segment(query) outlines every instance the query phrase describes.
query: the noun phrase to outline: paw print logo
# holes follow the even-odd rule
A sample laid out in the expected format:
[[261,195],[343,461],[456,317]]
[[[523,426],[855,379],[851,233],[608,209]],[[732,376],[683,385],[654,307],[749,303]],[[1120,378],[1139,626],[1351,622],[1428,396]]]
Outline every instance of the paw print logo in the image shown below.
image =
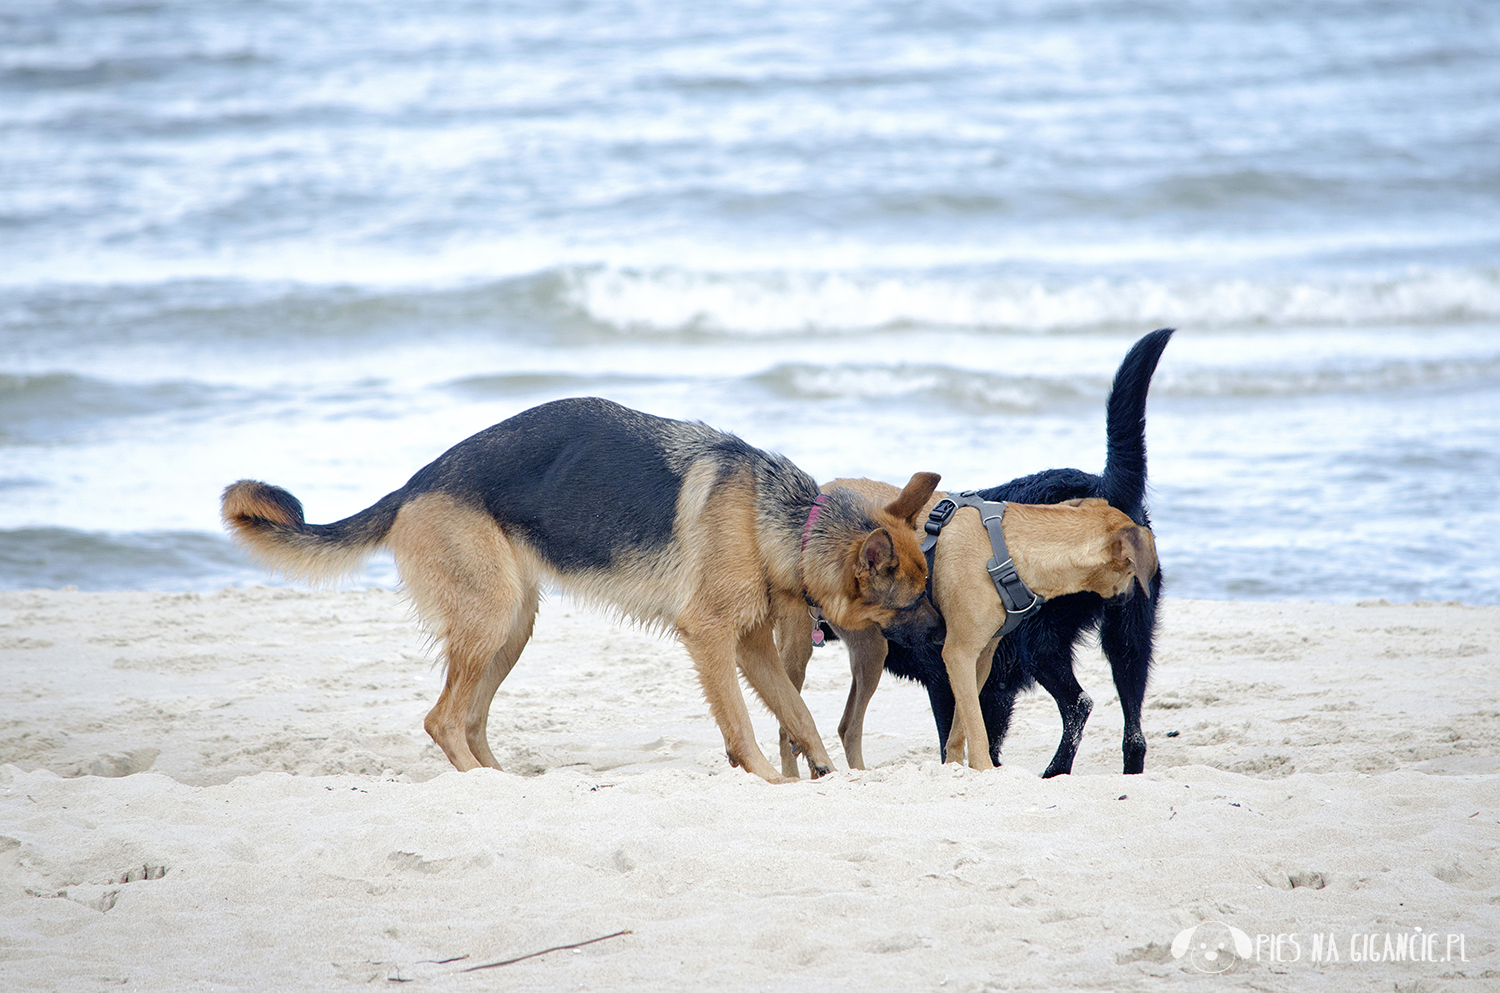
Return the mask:
[[1171,953],[1174,959],[1187,958],[1188,962],[1200,972],[1215,974],[1224,972],[1231,968],[1237,959],[1249,959],[1253,953],[1253,945],[1247,933],[1222,922],[1212,921],[1198,924],[1179,933],[1172,942]]

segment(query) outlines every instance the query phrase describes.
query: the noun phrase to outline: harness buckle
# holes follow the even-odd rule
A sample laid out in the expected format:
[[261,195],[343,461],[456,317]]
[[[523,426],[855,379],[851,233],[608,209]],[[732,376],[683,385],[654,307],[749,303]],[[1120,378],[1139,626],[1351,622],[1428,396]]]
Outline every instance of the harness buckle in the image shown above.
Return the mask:
[[951,499],[945,497],[936,504],[924,524],[924,530],[928,535],[937,536],[948,522],[957,508],[957,504]]
[[[1019,577],[1018,572],[1011,558],[1007,558],[1004,562],[996,564],[992,557],[987,564],[987,572],[999,592],[1008,612],[1025,614],[1040,603],[1041,598],[1030,590]],[[1021,601],[1029,595],[1032,601],[1023,607],[1020,606]]]

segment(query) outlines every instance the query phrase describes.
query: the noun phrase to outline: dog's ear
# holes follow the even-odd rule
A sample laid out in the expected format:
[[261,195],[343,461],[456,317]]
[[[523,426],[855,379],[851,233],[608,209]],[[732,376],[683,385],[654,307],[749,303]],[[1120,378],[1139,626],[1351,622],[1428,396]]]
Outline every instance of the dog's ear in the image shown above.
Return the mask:
[[878,528],[867,535],[860,549],[860,562],[866,575],[890,574],[895,571],[898,563],[890,533],[884,528]]
[[1112,538],[1111,557],[1122,566],[1128,565],[1142,591],[1150,597],[1150,580],[1157,570],[1157,562],[1152,531],[1132,524],[1120,529]]
[[941,479],[940,474],[929,472],[917,472],[911,478],[899,495],[885,508],[886,512],[899,519],[905,520],[910,527],[915,528],[917,516],[931,497]]

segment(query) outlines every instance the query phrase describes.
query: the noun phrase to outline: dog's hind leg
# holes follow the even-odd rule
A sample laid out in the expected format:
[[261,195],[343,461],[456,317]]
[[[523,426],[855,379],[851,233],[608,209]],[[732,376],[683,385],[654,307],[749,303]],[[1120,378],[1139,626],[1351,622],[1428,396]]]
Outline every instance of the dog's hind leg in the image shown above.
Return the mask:
[[862,770],[866,768],[862,753],[863,724],[867,709],[880,680],[890,645],[877,627],[871,626],[860,630],[838,629],[838,636],[848,645],[852,681],[846,705],[838,727],[838,731],[850,768]]
[[388,538],[406,591],[417,612],[443,648],[446,670],[444,689],[423,723],[429,734],[460,772],[497,764],[485,740],[489,703],[528,639],[536,611],[537,585],[521,551],[509,541],[491,516],[479,509],[463,505],[444,494],[431,492],[402,506]]
[[471,707],[465,723],[465,739],[470,751],[482,765],[496,769],[502,768],[490,749],[487,736],[487,724],[490,708],[495,692],[512,669],[532,635],[539,602],[539,590],[533,586],[523,596],[517,607],[508,639],[499,651],[494,654],[473,694]]
[[776,653],[771,623],[762,623],[743,633],[737,647],[738,663],[752,687],[775,716],[790,737],[792,749],[806,756],[812,778],[818,778],[832,771],[832,763],[817,732],[815,724],[798,690],[793,684]]
[[444,689],[424,722],[425,729],[460,772],[484,766],[499,768],[485,741],[488,707],[494,693],[511,666],[502,664],[502,651],[512,643],[507,630],[462,628],[448,630],[443,638],[447,667]]
[[1097,595],[1085,592],[1062,597],[1049,602],[1037,617],[1016,631],[1018,656],[1030,676],[1052,696],[1058,708],[1063,729],[1055,754],[1042,774],[1044,778],[1070,774],[1086,723],[1092,711],[1092,700],[1079,684],[1074,674],[1074,644],[1083,628],[1093,623],[1102,602]]
[[1124,719],[1122,747],[1124,774],[1143,773],[1147,745],[1141,724],[1143,700],[1152,660],[1152,649],[1160,583],[1159,574],[1153,581],[1153,595],[1149,600],[1138,593],[1123,604],[1106,604],[1100,629],[1101,647],[1109,660]]
[[1055,699],[1063,725],[1063,731],[1057,750],[1041,777],[1048,778],[1070,773],[1082,736],[1084,728],[1092,709],[1092,699],[1077,681],[1070,664],[1065,667],[1040,667],[1035,675],[1036,681]]

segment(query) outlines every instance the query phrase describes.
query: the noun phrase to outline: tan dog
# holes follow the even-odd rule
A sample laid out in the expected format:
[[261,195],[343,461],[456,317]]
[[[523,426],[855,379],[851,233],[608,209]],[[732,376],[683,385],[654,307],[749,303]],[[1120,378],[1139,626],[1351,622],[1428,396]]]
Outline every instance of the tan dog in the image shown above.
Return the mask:
[[704,425],[647,415],[595,397],[544,403],[457,444],[368,509],[329,525],[308,525],[299,501],[284,489],[248,479],[233,484],[222,494],[222,518],[238,543],[260,561],[288,575],[317,581],[353,572],[377,547],[390,546],[407,593],[444,651],[447,682],[424,727],[458,770],[499,766],[486,741],[490,701],[531,637],[543,581],[651,626],[673,630],[690,653],[731,762],[771,781],[780,780],[758,747],[737,676],[741,670],[818,776],[832,768],[811,716],[775,653],[773,619],[815,601],[834,622],[854,628],[936,627],[940,621],[925,598],[926,564],[912,528],[940,477],[918,472],[905,489],[877,502],[836,486],[821,496],[814,480],[787,460]]
[[[1130,594],[1138,583],[1145,591],[1157,567],[1153,535],[1102,499],[1086,498],[1045,505],[1007,503],[1001,526],[1018,575],[1031,591],[1047,599],[1088,590],[1106,598]],[[963,761],[967,744],[969,764],[976,769],[993,768],[978,693],[987,678],[1007,612],[986,567],[993,554],[989,537],[975,508],[960,507],[937,539],[932,578],[933,601],[947,624],[942,656],[955,699],[955,715],[946,750],[946,761]],[[837,635],[848,643],[854,682],[838,729],[851,768],[863,768],[862,728],[865,711],[877,685],[887,653],[886,638],[875,628],[849,630],[833,623]],[[812,617],[789,616],[778,619],[778,643],[790,680],[800,689],[811,652]],[[877,501],[897,492],[891,485],[865,479],[838,479],[826,486],[851,489]],[[782,747],[783,773],[789,776],[798,774],[794,754]],[[923,510],[929,512],[945,494],[937,493]]]

